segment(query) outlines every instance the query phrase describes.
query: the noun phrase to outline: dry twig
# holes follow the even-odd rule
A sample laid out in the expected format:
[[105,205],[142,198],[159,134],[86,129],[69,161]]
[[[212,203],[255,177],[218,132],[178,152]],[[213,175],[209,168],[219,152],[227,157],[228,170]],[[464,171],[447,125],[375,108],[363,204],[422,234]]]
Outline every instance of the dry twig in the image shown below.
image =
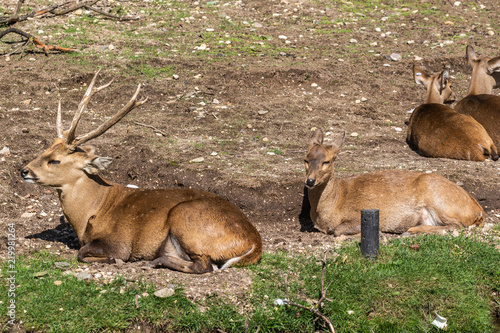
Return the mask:
[[330,332],[335,333],[334,327],[330,319],[320,311],[324,301],[333,301],[326,297],[326,293],[333,281],[325,288],[324,285],[325,274],[327,262],[326,255],[326,251],[322,262],[321,285],[321,289],[320,296],[318,300],[315,305],[308,307],[302,305],[288,300],[283,300],[286,304],[301,308],[309,311],[318,317],[322,319],[329,328]]
[[[25,44],[19,48],[25,47],[28,42],[32,42],[36,48],[41,48],[47,57],[49,51],[54,50],[64,52],[75,52],[78,50],[56,46],[47,45],[42,42],[34,36],[21,30],[12,27],[0,32],[0,40],[6,35],[10,33],[14,33],[22,36],[28,39],[21,41]],[[15,51],[8,54],[8,55],[12,55]]]
[[[59,16],[67,14],[75,11],[79,9],[87,9],[108,17],[122,21],[137,20],[137,17],[123,17],[116,15],[110,14],[100,9],[93,7],[99,0],[91,0],[86,2],[68,1],[63,1],[62,3],[54,5],[34,11],[26,15],[20,16],[18,15],[19,11],[25,0],[19,0],[15,11],[13,15],[4,17],[0,17],[0,25],[10,25],[27,20],[30,18],[38,17],[47,14],[51,14],[55,16]],[[64,8],[68,6],[70,8]]]
[[154,132],[166,137],[167,135],[167,134],[156,128],[154,126],[141,123],[137,122],[134,122],[134,124],[145,127],[153,129]]

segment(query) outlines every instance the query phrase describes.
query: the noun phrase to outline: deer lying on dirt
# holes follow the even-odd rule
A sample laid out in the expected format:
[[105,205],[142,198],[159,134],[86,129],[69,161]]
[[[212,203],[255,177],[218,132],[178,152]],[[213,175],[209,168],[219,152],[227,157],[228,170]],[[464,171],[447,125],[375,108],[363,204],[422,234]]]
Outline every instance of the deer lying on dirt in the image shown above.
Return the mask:
[[381,232],[394,233],[436,233],[459,227],[477,226],[482,227],[484,223],[484,210],[472,196],[459,186],[439,175],[399,170],[390,170],[367,173],[352,177],[339,179],[334,177],[334,162],[344,141],[345,133],[335,139],[331,145],[323,144],[323,132],[318,128],[310,140],[305,162],[307,177],[305,184],[308,189],[308,195],[311,207],[310,215],[315,227],[325,233],[337,236],[359,234],[361,229],[361,209],[379,209],[379,223]]
[[440,157],[464,160],[483,161],[488,157],[495,161],[499,159],[497,148],[483,126],[470,116],[462,114],[443,104],[452,101],[453,94],[449,83],[449,73],[447,69],[436,75],[430,75],[414,65],[413,74],[416,83],[424,85],[427,90],[426,102],[415,109],[410,117],[407,134],[407,142],[423,156],[432,157]]
[[112,159],[95,155],[95,147],[82,144],[101,135],[133,109],[143,104],[147,99],[137,101],[140,85],[131,99],[120,111],[96,129],[84,135],[75,137],[76,128],[93,94],[105,88],[112,82],[95,89],[96,73],[80,104],[68,131],[63,131],[61,121],[61,106],[59,102],[57,121],[58,137],[50,147],[20,171],[25,181],[55,188],[58,193],[65,217],[77,233],[81,246],[78,255],[79,261],[113,263],[117,258],[124,261],[153,260],[151,266],[163,267],[187,273],[203,273],[226,268],[235,264],[242,266],[258,262],[261,258],[262,248],[261,238],[257,230],[240,210],[223,198],[201,190],[181,189],[143,190],[125,187],[102,178],[97,174],[110,164]]
[[466,51],[466,57],[469,64],[472,68],[472,76],[468,91],[468,95],[455,105],[454,109],[460,113],[470,115],[480,123],[489,134],[497,148],[500,149],[500,96],[491,95],[492,89],[496,88],[500,88],[500,55],[494,58],[482,56],[474,51],[471,46],[467,46]]

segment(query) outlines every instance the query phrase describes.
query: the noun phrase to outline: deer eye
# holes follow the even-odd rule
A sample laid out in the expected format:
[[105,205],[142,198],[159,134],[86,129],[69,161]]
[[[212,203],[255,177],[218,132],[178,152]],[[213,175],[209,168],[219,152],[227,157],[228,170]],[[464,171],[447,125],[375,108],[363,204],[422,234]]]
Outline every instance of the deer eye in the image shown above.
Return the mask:
[[48,161],[48,164],[51,165],[56,165],[60,164],[60,161],[58,160],[52,160]]

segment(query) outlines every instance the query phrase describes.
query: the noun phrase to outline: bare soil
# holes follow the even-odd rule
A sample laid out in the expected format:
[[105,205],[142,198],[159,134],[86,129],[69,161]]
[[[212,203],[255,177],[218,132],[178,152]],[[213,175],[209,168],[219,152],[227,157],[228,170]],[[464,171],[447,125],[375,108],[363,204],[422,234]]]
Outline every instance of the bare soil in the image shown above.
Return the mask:
[[[133,184],[143,188],[198,188],[219,194],[237,205],[248,215],[262,235],[265,253],[280,250],[315,254],[334,247],[343,240],[315,231],[308,217],[308,204],[304,196],[303,159],[312,128],[323,128],[328,140],[346,131],[346,143],[336,162],[337,177],[344,177],[375,170],[400,169],[436,172],[463,186],[486,209],[486,229],[500,223],[500,163],[490,161],[474,162],[422,157],[408,147],[405,138],[409,111],[422,102],[425,90],[412,81],[411,67],[415,62],[436,72],[450,64],[457,100],[466,94],[470,69],[464,58],[465,46],[469,43],[486,55],[498,55],[498,31],[489,36],[487,26],[497,24],[500,3],[495,0],[484,0],[487,11],[473,10],[445,1],[431,1],[461,20],[446,24],[430,20],[428,29],[418,28],[424,14],[399,15],[394,22],[380,20],[399,11],[373,11],[371,22],[356,23],[348,13],[337,11],[335,5],[322,8],[310,1],[238,1],[220,9],[235,22],[247,21],[263,23],[257,34],[272,36],[266,43],[279,48],[285,43],[277,36],[286,34],[292,50],[281,54],[263,50],[259,55],[225,55],[209,54],[204,57],[173,52],[147,61],[102,56],[100,46],[113,42],[116,48],[133,45],[134,41],[110,35],[95,36],[95,44],[80,46],[88,55],[89,65],[72,64],[67,54],[29,53],[23,56],[0,57],[0,148],[7,147],[10,152],[0,155],[0,238],[0,254],[5,257],[6,223],[15,223],[18,255],[44,249],[61,255],[61,261],[76,254],[79,246],[74,232],[63,220],[59,202],[54,190],[24,183],[19,174],[21,168],[50,145],[56,136],[55,123],[58,99],[62,99],[63,117],[66,127],[97,67],[103,67],[100,83],[115,80],[112,85],[93,99],[79,129],[82,133],[96,126],[126,103],[139,83],[144,84],[141,96],[150,98],[148,102],[93,142],[102,156],[111,156],[115,161],[103,177],[124,184]],[[131,279],[144,278],[160,287],[170,284],[184,286],[187,296],[196,299],[215,292],[237,302],[250,288],[250,272],[233,268],[214,274],[191,276],[167,270],[147,269],[144,261],[119,265],[81,265],[81,269],[122,275]],[[190,24],[173,22],[171,28],[186,38],[161,41],[161,29],[154,26],[156,19],[148,17],[121,24],[126,29],[141,31],[151,29],[151,43],[170,50],[187,43],[197,46],[204,42],[202,35],[191,41],[193,31],[203,32],[208,25],[197,12],[198,3],[191,3],[194,19]],[[123,75],[123,69],[143,65],[159,68],[173,65],[180,79]],[[321,34],[314,31],[315,22],[326,16],[333,20],[345,17],[352,32]],[[34,32],[45,24],[66,24],[67,16],[20,23],[18,27]],[[148,2],[124,4],[136,14],[152,5]],[[393,52],[404,56],[398,62],[388,59]],[[374,29],[378,26],[392,33],[384,37]],[[359,50],[351,53],[352,39],[356,39]],[[242,34],[253,34],[250,26],[244,26]],[[199,157],[204,157],[203,163],[189,163]],[[468,37],[454,38],[464,32]],[[301,21],[301,15],[313,18]],[[211,46],[223,48],[227,43]],[[117,25],[112,19],[105,24]],[[296,19],[286,13],[296,13]],[[209,16],[208,21],[220,19]],[[49,42],[57,44],[54,36]]]

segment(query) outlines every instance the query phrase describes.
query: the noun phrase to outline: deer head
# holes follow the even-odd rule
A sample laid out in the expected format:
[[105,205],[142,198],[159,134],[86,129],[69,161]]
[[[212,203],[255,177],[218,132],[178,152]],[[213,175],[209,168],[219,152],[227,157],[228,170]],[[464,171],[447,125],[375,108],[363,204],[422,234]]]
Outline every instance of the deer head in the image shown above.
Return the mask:
[[326,183],[333,176],[334,168],[334,161],[338,154],[338,153],[344,142],[345,136],[345,132],[340,136],[335,139],[331,145],[323,145],[323,132],[318,128],[314,133],[309,142],[309,146],[307,154],[304,159],[307,177],[306,178],[305,185],[310,189]]
[[466,58],[469,64],[472,68],[472,76],[469,88],[468,95],[490,94],[492,89],[496,88],[500,88],[500,56],[492,58],[483,56],[479,53],[474,51],[472,46],[468,45],[466,49]]
[[140,84],[128,103],[117,113],[94,130],[86,134],[76,136],[76,129],[81,118],[92,96],[110,85],[112,81],[100,87],[94,87],[99,70],[95,75],[82,99],[74,116],[69,129],[64,131],[62,127],[61,112],[61,102],[59,102],[57,117],[57,131],[58,137],[51,146],[21,170],[21,175],[26,182],[35,183],[46,186],[60,188],[67,184],[72,184],[85,174],[90,175],[94,175],[105,168],[111,163],[112,159],[108,157],[100,157],[95,154],[95,148],[90,145],[82,145],[88,141],[101,135],[114,125],[132,110],[146,102],[147,98],[137,102],[137,98],[140,91]]
[[449,69],[444,69],[440,74],[431,75],[427,73],[420,68],[414,65],[413,68],[413,74],[415,82],[424,86],[427,90],[426,103],[449,103],[453,102],[453,93],[451,89],[451,85],[449,79]]

